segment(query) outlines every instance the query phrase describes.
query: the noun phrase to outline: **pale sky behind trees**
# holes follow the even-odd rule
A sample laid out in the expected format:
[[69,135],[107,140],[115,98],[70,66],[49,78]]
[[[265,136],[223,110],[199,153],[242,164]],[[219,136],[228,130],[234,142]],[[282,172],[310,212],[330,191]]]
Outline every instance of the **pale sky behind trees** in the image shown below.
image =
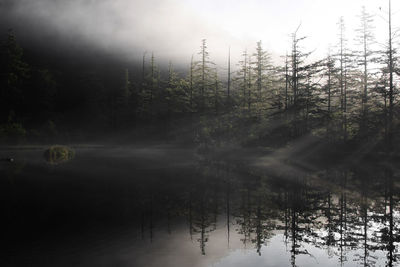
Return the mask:
[[[302,23],[297,36],[308,36],[302,46],[308,51],[314,51],[314,57],[326,56],[329,45],[334,46],[338,39],[338,19],[343,15],[346,25],[346,35],[350,45],[354,42],[355,34],[354,30],[358,25],[362,6],[365,6],[368,13],[375,15],[375,35],[378,42],[383,43],[387,40],[388,32],[387,22],[388,12],[388,0],[382,0],[244,0],[112,0],[72,0],[68,1],[58,0],[0,0],[1,15],[7,20],[7,28],[15,28],[17,35],[31,36],[35,40],[61,38],[68,43],[77,45],[81,42],[117,55],[139,60],[144,51],[154,52],[159,62],[170,60],[188,65],[191,55],[198,53],[202,38],[207,39],[210,55],[215,62],[221,65],[226,64],[229,45],[231,48],[232,62],[237,62],[244,48],[253,53],[257,40],[262,40],[264,48],[270,52],[276,60],[290,50],[290,35]],[[392,4],[393,24],[394,32],[400,25],[400,1],[394,0]]]

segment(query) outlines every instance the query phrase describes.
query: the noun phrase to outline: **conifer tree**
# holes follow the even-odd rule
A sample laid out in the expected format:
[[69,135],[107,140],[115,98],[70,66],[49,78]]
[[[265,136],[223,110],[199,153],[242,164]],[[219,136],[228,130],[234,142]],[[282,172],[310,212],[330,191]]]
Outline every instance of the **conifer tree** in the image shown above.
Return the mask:
[[1,44],[1,52],[0,57],[2,63],[0,65],[0,99],[1,109],[0,122],[8,122],[9,114],[18,112],[24,109],[23,105],[24,91],[24,87],[25,83],[29,77],[29,72],[30,72],[28,64],[23,59],[23,49],[18,44],[15,35],[11,29],[8,33],[7,39]]
[[272,89],[273,88],[269,88],[270,82],[270,76],[272,67],[271,63],[270,56],[262,47],[262,43],[260,40],[257,44],[256,51],[253,55],[255,57],[255,61],[251,62],[253,70],[255,74],[255,82],[256,90],[255,97],[257,105],[256,108],[257,116],[260,117],[262,112],[266,106],[267,95],[271,93]]
[[360,17],[360,27],[356,31],[357,34],[356,39],[357,43],[361,48],[357,53],[357,62],[358,66],[362,67],[362,87],[362,102],[361,106],[362,114],[360,130],[361,132],[365,131],[366,123],[366,119],[368,107],[368,89],[371,83],[370,80],[370,71],[368,66],[370,59],[373,54],[371,47],[374,41],[373,28],[372,24],[373,22],[373,16],[366,12],[365,6],[363,6]]
[[231,59],[230,48],[229,46],[228,61],[228,73],[227,90],[227,102],[228,110],[230,110],[232,104],[231,95]]
[[190,110],[192,113],[193,109],[193,98],[194,80],[194,65],[195,67],[193,60],[193,55],[192,55],[190,64],[189,79],[189,100]]
[[220,92],[221,88],[220,81],[218,77],[218,73],[217,69],[215,69],[214,80],[214,109],[216,114],[218,115],[220,110],[221,104],[221,99]]
[[249,72],[249,64],[247,50],[245,50],[242,54],[243,59],[239,61],[239,70],[237,71],[236,78],[235,80],[238,81],[239,92],[238,97],[239,95],[239,106],[243,108],[243,109],[247,107],[247,99],[248,95],[247,94],[247,90],[249,86],[249,80],[248,76]]
[[338,83],[336,78],[338,74],[338,70],[335,65],[335,60],[329,51],[328,55],[324,62],[324,74],[326,82],[323,86],[323,92],[326,98],[326,113],[327,111],[326,118],[327,118],[326,122],[326,126],[328,139],[332,138],[332,126],[333,115],[335,111],[335,97],[337,93]]
[[200,47],[200,51],[198,54],[200,55],[200,59],[194,63],[194,78],[196,82],[197,94],[197,101],[198,111],[205,112],[210,105],[209,101],[212,94],[212,88],[214,83],[214,79],[213,65],[215,65],[211,60],[210,62],[209,53],[207,47],[206,39],[203,39]]
[[156,108],[156,100],[160,100],[155,98],[158,96],[160,83],[160,74],[158,68],[156,64],[154,53],[152,53],[151,58],[150,65],[150,69],[147,76],[146,81],[146,89],[144,92],[144,100],[145,109],[144,107],[145,112],[149,114],[152,118],[154,114],[155,116]]
[[345,36],[345,27],[344,18],[340,17],[338,24],[339,30],[339,51],[337,55],[339,62],[339,74],[338,72],[339,77],[340,99],[341,126],[342,136],[345,141],[347,138],[347,70],[347,64],[349,60],[348,57],[347,48],[346,43],[347,45],[347,40]]
[[394,101],[394,86],[393,82],[394,68],[394,55],[392,40],[393,39],[392,32],[392,21],[391,4],[391,0],[389,0],[389,14],[388,29],[389,33],[388,46],[388,59],[389,81],[389,119],[388,134],[387,143],[389,148],[391,147],[393,139],[393,117],[394,109],[393,111]]
[[165,97],[167,104],[167,108],[168,114],[174,114],[181,113],[185,112],[189,110],[190,112],[190,91],[188,94],[187,90],[190,89],[188,82],[184,79],[179,78],[178,74],[173,67],[172,62],[170,62],[168,69],[168,79],[166,85],[165,93]]

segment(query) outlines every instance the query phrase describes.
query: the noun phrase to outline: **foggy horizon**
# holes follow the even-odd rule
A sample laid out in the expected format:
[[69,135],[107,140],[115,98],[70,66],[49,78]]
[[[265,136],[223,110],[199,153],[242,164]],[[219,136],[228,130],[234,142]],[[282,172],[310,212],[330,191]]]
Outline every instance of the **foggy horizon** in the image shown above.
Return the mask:
[[[117,58],[139,63],[145,51],[149,55],[154,52],[158,64],[166,66],[170,60],[175,66],[184,67],[188,65],[193,54],[196,59],[202,39],[206,39],[212,61],[222,68],[226,67],[229,46],[231,50],[231,59],[234,69],[245,49],[250,53],[255,50],[257,40],[262,40],[264,49],[270,53],[275,64],[282,64],[282,58],[291,48],[291,34],[301,25],[298,35],[306,37],[303,46],[307,51],[313,51],[312,57],[323,58],[328,54],[328,49],[335,50],[339,30],[337,24],[340,17],[344,17],[348,47],[354,47],[353,32],[359,25],[359,15],[364,5],[367,12],[374,15],[375,34],[377,45],[385,43],[387,34],[385,24],[387,5],[385,1],[360,0],[356,1],[314,1],[310,0],[296,1],[282,1],[278,3],[271,1],[236,1],[232,4],[228,1],[179,1],[175,0],[161,1],[136,1],[120,0],[111,2],[102,0],[88,1],[79,0],[67,1],[58,1],[44,0],[34,1],[20,0],[16,1],[2,0],[1,4],[3,25],[3,36],[8,28],[14,29],[18,38],[28,45],[30,43],[39,47],[58,41],[68,47],[97,50]],[[400,9],[400,4],[394,2],[392,8],[394,14]],[[394,29],[400,25],[394,22]]]

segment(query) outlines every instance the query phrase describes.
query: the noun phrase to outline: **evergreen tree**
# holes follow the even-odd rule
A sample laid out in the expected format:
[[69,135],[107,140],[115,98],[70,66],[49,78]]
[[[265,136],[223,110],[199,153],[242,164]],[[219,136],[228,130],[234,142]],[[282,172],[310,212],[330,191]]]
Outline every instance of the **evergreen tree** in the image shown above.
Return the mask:
[[332,139],[333,135],[332,123],[333,115],[335,111],[335,104],[334,97],[337,93],[338,83],[336,78],[339,70],[335,66],[335,61],[330,52],[324,62],[325,67],[324,74],[326,82],[323,86],[323,92],[326,98],[326,124],[327,134],[328,140]]
[[262,113],[267,107],[269,103],[266,103],[272,92],[271,83],[271,76],[270,78],[272,68],[270,56],[262,47],[261,40],[257,44],[256,51],[253,55],[256,61],[251,62],[252,66],[252,70],[254,71],[255,75],[255,82],[256,92],[254,95],[255,99],[257,116],[260,117]]
[[357,54],[357,64],[363,69],[362,82],[363,87],[362,92],[362,103],[361,107],[362,111],[362,117],[360,125],[360,130],[361,132],[365,131],[367,117],[368,103],[368,92],[371,85],[370,78],[370,71],[368,66],[371,56],[373,56],[373,51],[371,50],[374,40],[373,29],[372,22],[373,24],[373,19],[372,15],[368,14],[364,6],[363,5],[360,17],[360,27],[356,31],[357,34],[356,39],[357,43],[362,49],[356,52]]
[[227,91],[227,104],[228,110],[230,110],[232,105],[231,92],[231,57],[230,48],[229,46],[228,61],[228,72]]
[[156,108],[160,107],[159,103],[160,99],[159,100],[160,77],[160,73],[157,65],[155,59],[154,53],[152,53],[150,61],[149,71],[148,69],[147,76],[145,73],[145,78],[144,89],[143,87],[141,98],[143,102],[142,105],[142,113],[152,118],[156,115],[157,112]]
[[2,62],[0,65],[0,74],[1,98],[0,103],[1,109],[0,122],[7,122],[10,113],[19,113],[25,110],[24,103],[26,95],[25,89],[26,83],[30,75],[30,68],[23,58],[23,49],[18,44],[15,36],[12,30],[9,30],[7,38],[1,45],[0,61]]
[[182,113],[190,110],[190,91],[188,94],[187,89],[191,87],[189,87],[188,82],[183,79],[179,78],[178,73],[174,69],[172,64],[170,61],[168,69],[168,79],[166,85],[165,91],[166,93],[164,97],[167,103],[167,113],[173,115],[171,114]]
[[237,72],[235,79],[239,88],[239,95],[238,93],[239,100],[238,102],[240,107],[244,109],[248,107],[248,97],[249,83],[250,85],[249,78],[250,65],[249,62],[249,56],[247,52],[247,50],[245,50],[242,54],[243,59],[239,61],[239,69]]
[[200,51],[198,54],[200,55],[200,59],[194,63],[194,78],[197,90],[197,110],[202,113],[206,111],[208,107],[213,106],[210,101],[213,94],[212,88],[214,83],[214,76],[213,65],[216,65],[211,61],[210,61],[208,49],[206,42],[206,39],[203,39],[200,47]]

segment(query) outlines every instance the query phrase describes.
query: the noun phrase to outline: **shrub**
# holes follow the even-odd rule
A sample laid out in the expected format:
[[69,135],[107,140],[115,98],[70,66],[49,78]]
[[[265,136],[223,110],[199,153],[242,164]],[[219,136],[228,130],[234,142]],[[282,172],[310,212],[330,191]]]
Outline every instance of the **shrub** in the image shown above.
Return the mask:
[[56,145],[54,145],[45,150],[44,155],[45,159],[50,163],[53,164],[57,164],[68,161],[74,158],[75,154],[74,150],[66,146]]
[[14,144],[16,143],[20,143],[24,141],[26,137],[26,131],[22,124],[14,122],[9,122],[9,123],[1,125],[0,126],[0,139],[5,142]]

